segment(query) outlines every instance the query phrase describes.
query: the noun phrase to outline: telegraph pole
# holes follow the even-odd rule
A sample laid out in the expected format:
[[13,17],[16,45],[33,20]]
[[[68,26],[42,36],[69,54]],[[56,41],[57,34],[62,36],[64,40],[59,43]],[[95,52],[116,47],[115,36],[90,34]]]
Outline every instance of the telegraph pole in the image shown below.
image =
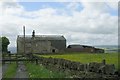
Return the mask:
[[25,51],[25,26],[23,26],[23,30],[24,38],[24,56],[26,52]]
[[34,52],[34,50],[33,50],[35,46],[34,47],[34,42],[35,34],[35,30],[33,30],[32,35],[32,55]]

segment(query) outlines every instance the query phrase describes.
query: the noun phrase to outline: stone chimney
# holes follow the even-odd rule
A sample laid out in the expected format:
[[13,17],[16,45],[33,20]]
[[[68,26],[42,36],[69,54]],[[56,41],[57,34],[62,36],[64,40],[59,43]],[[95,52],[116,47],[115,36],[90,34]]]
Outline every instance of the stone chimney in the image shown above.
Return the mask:
[[32,35],[32,37],[35,37],[35,30],[33,30]]

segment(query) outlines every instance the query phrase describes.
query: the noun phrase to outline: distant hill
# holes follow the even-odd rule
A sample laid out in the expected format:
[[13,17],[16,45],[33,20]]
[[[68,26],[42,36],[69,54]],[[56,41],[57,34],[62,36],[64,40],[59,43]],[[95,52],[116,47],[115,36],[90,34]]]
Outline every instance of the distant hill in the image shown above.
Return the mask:
[[118,52],[118,45],[98,45],[94,46],[97,48],[101,48],[105,50],[106,53],[111,53]]

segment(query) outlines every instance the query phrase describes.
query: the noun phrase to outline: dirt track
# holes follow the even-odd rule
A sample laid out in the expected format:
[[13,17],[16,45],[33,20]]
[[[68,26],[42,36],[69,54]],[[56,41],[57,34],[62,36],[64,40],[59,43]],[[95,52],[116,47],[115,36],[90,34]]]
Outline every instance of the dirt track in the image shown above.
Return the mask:
[[24,66],[23,62],[18,62],[18,68],[17,69],[15,78],[29,78],[25,65]]

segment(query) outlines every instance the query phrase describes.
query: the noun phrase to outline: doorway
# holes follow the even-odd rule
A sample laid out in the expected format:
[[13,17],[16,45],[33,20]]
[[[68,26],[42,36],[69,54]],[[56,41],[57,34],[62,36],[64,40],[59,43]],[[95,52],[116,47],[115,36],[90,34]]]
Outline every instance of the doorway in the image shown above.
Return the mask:
[[52,52],[55,53],[55,49],[52,49]]

